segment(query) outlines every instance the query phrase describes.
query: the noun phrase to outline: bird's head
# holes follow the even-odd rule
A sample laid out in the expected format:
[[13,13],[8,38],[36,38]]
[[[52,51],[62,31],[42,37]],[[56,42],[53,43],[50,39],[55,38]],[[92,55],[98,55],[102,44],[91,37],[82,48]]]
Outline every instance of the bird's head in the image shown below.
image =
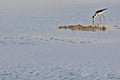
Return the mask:
[[94,19],[95,19],[97,15],[96,14],[91,17]]
[[96,16],[92,16],[93,20],[95,17]]

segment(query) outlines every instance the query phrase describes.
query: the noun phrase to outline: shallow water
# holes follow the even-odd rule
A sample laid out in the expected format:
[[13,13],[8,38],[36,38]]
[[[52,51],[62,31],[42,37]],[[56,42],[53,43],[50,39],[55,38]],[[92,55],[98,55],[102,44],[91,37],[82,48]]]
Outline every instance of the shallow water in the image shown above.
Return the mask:
[[[115,3],[109,3],[103,4],[103,3],[90,6],[87,4],[79,4],[74,3],[73,5],[71,4],[65,6],[59,5],[55,7],[48,8],[48,10],[42,10],[38,8],[34,10],[29,9],[28,11],[22,12],[23,11],[22,9],[14,10],[9,9],[8,11],[5,11],[5,9],[1,9],[0,18],[0,74],[0,79],[8,80],[11,79],[13,80],[18,79],[18,80],[25,79],[36,79],[45,80],[50,79],[48,80],[59,79],[68,80],[73,79],[77,80],[81,79],[85,80],[96,79],[102,79],[106,80],[108,79],[115,80],[119,80],[120,78],[120,68],[119,70],[120,64],[119,65],[120,57],[120,48],[119,50],[120,42],[120,36],[119,38],[120,30],[120,24],[119,26],[120,20],[120,16],[115,16],[118,14],[119,10],[119,4]],[[87,25],[91,25],[91,17],[97,9],[101,8],[101,6],[107,6],[109,10],[105,11],[106,21],[104,25],[108,28],[106,31],[94,31],[96,32],[88,31],[83,31],[61,30],[57,28],[60,26],[65,25],[78,24]]]

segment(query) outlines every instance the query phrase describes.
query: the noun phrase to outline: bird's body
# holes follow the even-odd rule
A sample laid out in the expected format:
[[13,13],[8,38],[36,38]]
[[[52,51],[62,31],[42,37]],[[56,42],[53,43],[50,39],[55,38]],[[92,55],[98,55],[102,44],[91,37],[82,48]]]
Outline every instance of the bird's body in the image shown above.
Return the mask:
[[92,16],[93,20],[93,26],[94,24],[94,20],[98,15],[100,19],[100,24],[101,22],[101,16],[103,16],[104,17],[104,21],[105,21],[105,16],[103,14],[106,9],[107,11],[107,8],[106,8],[96,11],[94,15]]
[[105,10],[107,10],[107,8],[104,8],[106,9],[102,9],[97,11],[96,12],[92,17],[93,18],[94,18],[103,14]]

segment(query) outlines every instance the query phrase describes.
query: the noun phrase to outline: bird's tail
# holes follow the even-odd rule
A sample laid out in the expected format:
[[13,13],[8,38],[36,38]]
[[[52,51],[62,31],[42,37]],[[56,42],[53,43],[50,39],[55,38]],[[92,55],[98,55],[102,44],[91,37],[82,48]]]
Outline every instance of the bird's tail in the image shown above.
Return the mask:
[[109,8],[105,8],[102,10],[107,10]]

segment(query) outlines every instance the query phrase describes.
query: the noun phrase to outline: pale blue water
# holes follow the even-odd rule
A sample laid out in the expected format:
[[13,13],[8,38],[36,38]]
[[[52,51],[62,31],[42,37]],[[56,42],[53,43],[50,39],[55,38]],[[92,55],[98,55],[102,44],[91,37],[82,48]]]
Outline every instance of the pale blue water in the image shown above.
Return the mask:
[[[1,10],[0,17],[0,63],[1,71],[3,67],[4,69],[5,70],[0,72],[0,79],[3,79],[8,80],[11,78],[12,80],[17,79],[19,80],[24,79],[31,79],[50,80],[56,79],[60,80],[62,79],[65,80],[70,80],[72,74],[72,79],[81,79],[86,80],[95,79],[99,77],[99,79],[103,79],[107,80],[108,79],[119,80],[119,74],[112,74],[112,72],[120,72],[119,68],[120,66],[119,62],[120,60],[120,48],[119,50],[120,42],[120,36],[119,38],[120,30],[116,28],[120,28],[119,4],[116,3],[111,5],[108,3],[105,4],[93,4],[90,5],[86,4],[87,5],[80,4],[68,5],[60,7],[56,7],[52,8],[45,13],[43,14],[42,10],[36,9],[36,11],[35,12],[29,11],[22,12],[18,10],[16,11],[8,10],[10,11]],[[101,8],[105,8],[106,7],[109,9],[105,11],[106,21],[105,25],[109,28],[106,32],[101,31],[93,32],[74,31],[68,30],[59,30],[58,27],[62,25],[80,24],[85,25],[91,25],[91,17],[97,9]],[[81,65],[87,66],[88,70],[82,71],[79,72],[80,69],[84,69]],[[19,65],[21,66],[14,69],[9,69]],[[108,72],[102,72],[99,70],[108,70]],[[72,65],[74,67],[68,66],[70,67],[66,67],[64,66]],[[95,76],[93,78],[91,75],[91,73]],[[91,65],[93,69],[92,72],[91,70]],[[39,67],[37,66],[43,66],[43,68]],[[59,68],[55,69],[57,65]],[[41,73],[43,69],[44,73]],[[17,75],[14,75],[16,71]],[[114,27],[114,26],[118,26],[119,27]],[[29,68],[31,68],[31,72],[30,70]],[[22,75],[22,74],[22,73],[26,75]],[[56,77],[53,76],[56,75]],[[48,70],[45,69],[47,68]]]

